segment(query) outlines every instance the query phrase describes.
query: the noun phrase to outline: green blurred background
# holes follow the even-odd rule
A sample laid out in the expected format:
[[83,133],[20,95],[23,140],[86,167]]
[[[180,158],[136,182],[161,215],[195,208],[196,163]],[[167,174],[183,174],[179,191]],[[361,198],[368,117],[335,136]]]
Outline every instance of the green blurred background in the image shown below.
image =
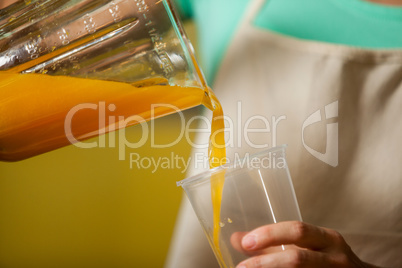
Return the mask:
[[[129,159],[119,161],[118,156],[118,148],[105,148],[81,149],[74,146],[70,146],[26,160],[14,163],[0,163],[0,268],[49,267],[68,268],[91,267],[115,267],[163,267],[173,230],[183,190],[177,187],[175,182],[185,177],[182,168],[168,169],[160,169],[152,173],[153,168],[147,169],[130,168]],[[184,137],[174,146],[167,148],[151,148],[150,140],[140,149],[127,149],[126,156],[130,153],[137,153],[143,157],[170,157],[172,152],[186,159],[190,156],[191,147]],[[165,144],[176,140],[181,130],[179,115],[171,115],[163,118],[155,120],[156,143]],[[142,135],[140,125],[126,129],[126,136],[129,141],[138,141]],[[185,28],[193,44],[195,44],[195,30],[192,22],[186,22]],[[183,113],[187,120],[193,116],[199,114],[199,108],[194,108]]]

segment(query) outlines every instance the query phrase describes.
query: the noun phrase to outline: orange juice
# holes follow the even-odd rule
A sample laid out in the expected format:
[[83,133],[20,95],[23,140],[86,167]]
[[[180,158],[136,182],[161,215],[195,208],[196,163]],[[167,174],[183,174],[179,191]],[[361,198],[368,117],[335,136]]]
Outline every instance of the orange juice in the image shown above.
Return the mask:
[[5,72],[0,74],[0,161],[14,161],[23,159],[59,148],[71,144],[66,135],[65,120],[70,111],[75,107],[77,111],[71,119],[71,135],[77,140],[83,140],[120,127],[116,119],[114,126],[108,126],[104,132],[99,132],[99,110],[95,108],[80,108],[76,105],[88,104],[97,105],[102,101],[107,109],[107,117],[126,118],[136,114],[140,120],[129,122],[126,126],[137,123],[143,118],[143,121],[150,120],[152,115],[156,118],[176,111],[171,108],[161,106],[154,109],[151,115],[151,105],[157,103],[166,103],[176,106],[178,110],[184,110],[201,104],[205,95],[203,90],[199,88],[158,85],[152,85],[152,81],[144,82],[138,86],[120,82],[107,81],[59,76],[53,76],[38,74],[18,74]]
[[[224,124],[223,111],[220,102],[211,90],[210,96],[213,106],[213,115],[211,129],[211,133],[209,149],[209,154],[210,168],[218,167],[219,166],[225,164],[226,158],[226,152],[224,132]],[[224,265],[222,257],[221,248],[219,244],[220,226],[220,215],[222,195],[223,191],[224,179],[224,173],[219,173],[211,176],[211,194],[213,209],[213,245],[217,252],[217,257],[222,265]]]

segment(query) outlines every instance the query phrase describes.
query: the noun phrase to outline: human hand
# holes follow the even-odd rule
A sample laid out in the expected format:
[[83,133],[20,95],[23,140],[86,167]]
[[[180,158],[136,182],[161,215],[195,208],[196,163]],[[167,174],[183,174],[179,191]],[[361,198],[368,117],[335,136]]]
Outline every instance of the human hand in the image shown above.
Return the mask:
[[292,267],[309,267],[307,268],[321,267],[374,268],[375,266],[365,263],[356,256],[340,234],[333,230],[296,221],[288,221],[262,226],[248,233],[236,233],[232,235],[231,241],[234,248],[251,257],[237,265],[237,268]]

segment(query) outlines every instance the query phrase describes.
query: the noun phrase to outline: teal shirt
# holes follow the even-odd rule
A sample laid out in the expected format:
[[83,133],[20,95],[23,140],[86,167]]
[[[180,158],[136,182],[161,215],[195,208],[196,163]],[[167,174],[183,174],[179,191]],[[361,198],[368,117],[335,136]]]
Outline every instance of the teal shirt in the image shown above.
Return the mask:
[[[255,26],[298,38],[366,48],[381,49],[402,48],[402,7],[392,7],[359,0],[268,0],[264,6],[257,15],[254,21]],[[176,0],[179,10],[184,17],[192,17],[198,27],[199,43],[199,48],[201,56],[201,64],[208,81],[211,84],[229,43],[247,7],[249,0]]]

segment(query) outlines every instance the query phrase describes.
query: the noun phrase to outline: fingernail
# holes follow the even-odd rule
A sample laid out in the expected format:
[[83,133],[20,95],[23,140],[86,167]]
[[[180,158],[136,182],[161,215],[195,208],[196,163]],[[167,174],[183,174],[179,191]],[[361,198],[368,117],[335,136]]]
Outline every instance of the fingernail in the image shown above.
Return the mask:
[[245,248],[250,248],[250,249],[255,247],[257,243],[256,240],[256,236],[254,235],[246,235],[243,239],[242,243]]
[[244,264],[240,264],[235,268],[247,268]]

